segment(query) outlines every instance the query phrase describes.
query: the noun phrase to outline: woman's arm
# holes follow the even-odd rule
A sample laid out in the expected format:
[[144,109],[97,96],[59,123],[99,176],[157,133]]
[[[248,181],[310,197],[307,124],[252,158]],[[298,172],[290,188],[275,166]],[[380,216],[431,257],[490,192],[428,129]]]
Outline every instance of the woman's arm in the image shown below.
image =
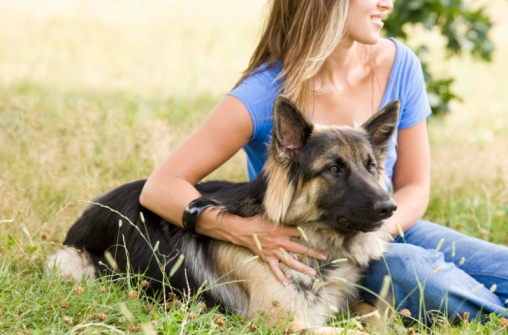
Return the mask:
[[[241,101],[232,96],[227,96],[212,110],[197,131],[180,144],[171,154],[152,174],[147,181],[140,197],[141,204],[175,225],[182,227],[182,214],[188,203],[201,196],[194,185],[229,159],[249,141],[253,133],[253,125],[249,113]],[[256,254],[265,259],[278,279],[284,284],[288,282],[280,268],[279,262],[283,262],[295,270],[306,273],[315,274],[315,270],[289,256],[286,258],[279,248],[300,254],[305,254],[322,259],[327,257],[289,239],[300,235],[296,228],[279,227],[261,217],[243,218],[230,214],[217,216],[217,209],[209,208],[200,215],[196,227],[197,232],[215,239],[226,241],[246,247]],[[254,233],[258,238],[262,247],[262,253],[257,247],[253,237]]]
[[182,142],[149,177],[141,194],[140,200],[141,204],[172,223],[182,227],[181,220],[184,208],[191,201],[201,196],[193,186],[228,160],[248,142],[253,132],[252,122],[242,103],[234,97],[228,96],[215,106],[197,130],[189,137]]
[[424,215],[428,205],[430,189],[430,152],[427,131],[426,122],[425,120],[412,127],[400,130],[398,131],[397,150],[398,157],[394,168],[394,172],[392,180],[394,188],[394,193],[393,197],[396,202],[398,207],[393,216],[389,219],[388,224],[389,230],[392,236],[399,235],[398,225],[404,232],[408,228]]

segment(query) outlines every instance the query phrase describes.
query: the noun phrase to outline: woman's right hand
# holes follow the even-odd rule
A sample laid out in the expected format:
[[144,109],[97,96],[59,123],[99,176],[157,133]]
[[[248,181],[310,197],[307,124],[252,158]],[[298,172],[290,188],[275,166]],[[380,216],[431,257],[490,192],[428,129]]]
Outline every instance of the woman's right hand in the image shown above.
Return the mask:
[[217,209],[211,209],[203,212],[198,221],[196,228],[199,233],[221,240],[228,241],[234,244],[247,248],[266,262],[276,277],[283,285],[287,286],[290,282],[282,270],[280,264],[283,263],[289,267],[299,272],[312,276],[316,276],[316,270],[295,259],[290,253],[304,255],[321,260],[326,260],[326,255],[290,239],[302,236],[297,228],[277,225],[259,215],[247,218],[240,217],[230,214],[218,214]]
[[[182,227],[181,221],[183,210],[190,201],[201,196],[194,185],[229,159],[250,141],[254,131],[251,116],[241,101],[232,96],[226,96],[209,114],[201,126],[191,136],[181,143],[161,165],[149,177],[140,197],[141,204],[166,220]],[[209,208],[200,215],[196,227],[198,233],[215,239],[229,242],[247,248],[266,261],[279,281],[285,285],[289,283],[280,266],[281,262],[297,271],[314,275],[316,271],[292,257],[289,253],[305,255],[323,260],[326,256],[290,239],[301,236],[297,228],[278,226],[260,216],[245,218],[230,214],[217,215],[217,210]],[[262,250],[257,247],[254,236],[256,235]]]

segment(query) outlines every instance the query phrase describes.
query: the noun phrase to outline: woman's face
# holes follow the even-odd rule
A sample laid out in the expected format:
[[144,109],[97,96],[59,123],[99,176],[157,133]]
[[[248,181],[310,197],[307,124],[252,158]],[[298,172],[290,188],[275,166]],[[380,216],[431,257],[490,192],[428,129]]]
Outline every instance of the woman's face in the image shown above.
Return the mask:
[[350,4],[348,14],[346,21],[346,37],[351,40],[359,42],[363,44],[376,44],[380,38],[380,31],[383,26],[383,21],[389,12],[393,7],[393,0],[350,0]]

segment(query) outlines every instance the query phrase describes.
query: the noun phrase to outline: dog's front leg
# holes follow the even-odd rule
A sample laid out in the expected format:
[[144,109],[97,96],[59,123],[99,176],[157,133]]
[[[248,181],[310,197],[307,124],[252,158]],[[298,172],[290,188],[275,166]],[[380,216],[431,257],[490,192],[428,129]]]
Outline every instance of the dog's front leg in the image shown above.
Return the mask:
[[361,319],[363,319],[363,323],[369,331],[368,332],[381,334],[385,333],[387,327],[390,326],[390,319],[393,308],[382,301],[378,301],[375,306],[372,305],[366,302],[360,302],[353,306],[352,309],[354,313],[358,314]]

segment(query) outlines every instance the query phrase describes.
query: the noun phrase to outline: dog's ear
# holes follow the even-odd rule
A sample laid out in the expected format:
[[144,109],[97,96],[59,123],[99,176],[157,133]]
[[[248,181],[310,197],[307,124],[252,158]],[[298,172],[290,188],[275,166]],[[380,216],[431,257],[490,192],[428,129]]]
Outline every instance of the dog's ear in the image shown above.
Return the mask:
[[376,150],[380,150],[382,154],[386,153],[388,146],[398,124],[400,103],[399,100],[394,100],[388,104],[379,112],[375,114],[361,126],[367,133],[371,143]]
[[287,98],[281,95],[276,98],[273,110],[273,127],[272,150],[281,161],[288,163],[296,158],[300,153],[313,129],[312,124],[307,121],[295,105]]

